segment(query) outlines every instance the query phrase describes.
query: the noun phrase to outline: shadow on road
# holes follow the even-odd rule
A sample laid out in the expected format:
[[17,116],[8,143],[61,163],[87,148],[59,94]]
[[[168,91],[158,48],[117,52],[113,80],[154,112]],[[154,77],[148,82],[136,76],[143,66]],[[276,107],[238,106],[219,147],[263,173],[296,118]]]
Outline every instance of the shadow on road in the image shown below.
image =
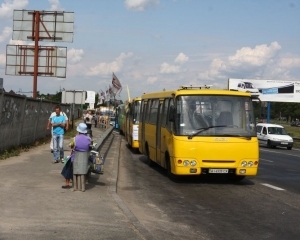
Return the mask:
[[[178,184],[221,184],[240,185],[244,186],[247,185],[254,185],[254,183],[248,178],[246,178],[240,181],[236,181],[230,180],[223,174],[202,174],[204,175],[192,176],[179,176],[178,179],[174,180],[175,179],[169,179],[170,181],[175,183]],[[158,173],[168,178],[166,169],[155,163],[154,162],[152,167],[148,167],[154,170]],[[146,156],[143,155],[139,157],[140,162],[141,162],[147,165],[147,160]]]

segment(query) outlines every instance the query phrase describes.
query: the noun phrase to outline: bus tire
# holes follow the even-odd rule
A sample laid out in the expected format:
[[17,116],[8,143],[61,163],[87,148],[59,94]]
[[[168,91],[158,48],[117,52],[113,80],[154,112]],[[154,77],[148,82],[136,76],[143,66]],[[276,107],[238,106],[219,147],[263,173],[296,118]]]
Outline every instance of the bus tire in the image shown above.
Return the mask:
[[171,169],[170,158],[168,154],[166,154],[165,158],[167,174],[170,179],[174,181],[178,180],[178,176],[176,176],[176,175],[172,173]]
[[150,158],[150,154],[148,145],[146,142],[145,147],[147,160],[145,161],[147,161],[147,165],[151,167],[152,165],[153,167],[153,162]]
[[134,151],[134,153],[139,154],[140,153],[139,148],[135,148]]

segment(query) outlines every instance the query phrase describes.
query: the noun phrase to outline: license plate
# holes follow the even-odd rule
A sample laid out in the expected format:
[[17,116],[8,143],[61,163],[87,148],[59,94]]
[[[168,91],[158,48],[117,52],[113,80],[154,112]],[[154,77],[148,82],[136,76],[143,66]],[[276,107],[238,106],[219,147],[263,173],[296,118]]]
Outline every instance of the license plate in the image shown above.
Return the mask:
[[228,173],[228,169],[209,169],[209,173],[220,173],[221,174]]
[[281,144],[283,144],[287,145],[289,143],[285,142],[281,142]]

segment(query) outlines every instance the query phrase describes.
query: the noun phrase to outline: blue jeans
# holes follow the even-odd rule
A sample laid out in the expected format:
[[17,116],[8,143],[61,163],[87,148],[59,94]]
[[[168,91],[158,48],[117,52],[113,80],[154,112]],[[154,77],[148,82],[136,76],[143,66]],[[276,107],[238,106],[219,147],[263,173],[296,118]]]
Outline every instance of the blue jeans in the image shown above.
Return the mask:
[[63,158],[64,158],[64,151],[63,147],[64,141],[64,135],[58,135],[54,133],[53,134],[53,152],[54,160],[59,160]]

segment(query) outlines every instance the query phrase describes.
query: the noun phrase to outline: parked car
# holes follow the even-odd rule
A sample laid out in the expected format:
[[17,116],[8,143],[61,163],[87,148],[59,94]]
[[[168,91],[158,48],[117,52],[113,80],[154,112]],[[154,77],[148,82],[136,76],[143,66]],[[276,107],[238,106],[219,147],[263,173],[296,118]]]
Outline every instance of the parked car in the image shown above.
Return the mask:
[[258,123],[256,126],[258,141],[259,139],[259,144],[265,146],[272,148],[274,148],[278,146],[282,147],[286,147],[289,150],[291,150],[293,146],[293,138],[288,134],[283,126],[275,124],[263,123]]
[[298,121],[293,121],[291,124],[291,126],[300,127],[300,122]]

